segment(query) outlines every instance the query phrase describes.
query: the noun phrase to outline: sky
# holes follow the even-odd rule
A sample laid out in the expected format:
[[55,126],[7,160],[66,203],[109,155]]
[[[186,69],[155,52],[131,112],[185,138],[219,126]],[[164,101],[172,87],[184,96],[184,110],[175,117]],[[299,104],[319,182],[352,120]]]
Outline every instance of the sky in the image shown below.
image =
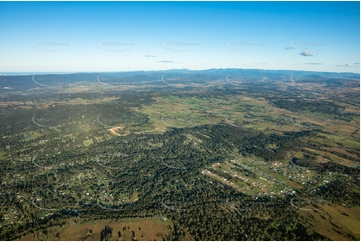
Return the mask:
[[182,69],[199,70],[215,68],[234,68],[284,70],[295,70],[360,73],[360,2],[354,2],[0,2],[0,73],[11,72],[98,72],[121,71]]

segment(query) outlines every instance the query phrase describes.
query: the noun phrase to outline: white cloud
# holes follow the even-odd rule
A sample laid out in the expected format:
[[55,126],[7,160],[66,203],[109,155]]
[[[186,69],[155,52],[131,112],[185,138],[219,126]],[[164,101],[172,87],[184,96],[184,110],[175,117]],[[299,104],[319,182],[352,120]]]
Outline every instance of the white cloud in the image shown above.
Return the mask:
[[302,56],[314,56],[312,54],[307,51],[303,51],[299,54]]

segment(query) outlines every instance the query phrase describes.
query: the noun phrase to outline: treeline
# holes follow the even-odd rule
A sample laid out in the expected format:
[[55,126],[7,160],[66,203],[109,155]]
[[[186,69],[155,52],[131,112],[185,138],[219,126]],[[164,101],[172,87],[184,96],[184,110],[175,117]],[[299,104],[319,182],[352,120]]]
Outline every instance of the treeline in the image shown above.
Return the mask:
[[299,99],[295,98],[294,100],[286,99],[277,99],[272,101],[272,102],[276,107],[289,110],[293,112],[308,111],[315,113],[323,113],[327,114],[336,115],[341,111],[343,107],[340,106],[331,102],[329,102],[318,100],[317,102],[313,101],[306,101],[302,99],[298,98]]

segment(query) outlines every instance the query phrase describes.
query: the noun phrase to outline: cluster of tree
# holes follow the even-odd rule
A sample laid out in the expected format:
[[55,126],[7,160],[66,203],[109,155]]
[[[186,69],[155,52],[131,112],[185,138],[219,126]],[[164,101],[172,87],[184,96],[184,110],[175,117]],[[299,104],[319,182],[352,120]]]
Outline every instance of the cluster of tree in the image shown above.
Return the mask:
[[104,229],[101,230],[100,235],[100,241],[108,241],[112,236],[113,227],[112,229],[110,226],[106,225]]
[[310,101],[306,101],[300,98],[296,99],[293,96],[294,100],[286,99],[278,99],[273,101],[272,103],[277,107],[289,110],[293,112],[308,111],[315,113],[323,113],[328,114],[335,115],[339,114],[340,110],[342,110],[342,107],[334,103],[330,102],[322,101],[320,100],[316,102]]

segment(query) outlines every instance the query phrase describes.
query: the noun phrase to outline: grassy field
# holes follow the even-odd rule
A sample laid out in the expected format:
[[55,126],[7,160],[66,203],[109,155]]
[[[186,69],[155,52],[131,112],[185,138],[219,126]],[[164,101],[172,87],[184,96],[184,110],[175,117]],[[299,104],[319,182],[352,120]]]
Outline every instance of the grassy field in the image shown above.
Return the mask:
[[[119,241],[142,240],[146,241],[157,240],[169,240],[170,235],[174,229],[171,221],[167,219],[168,220],[163,221],[159,218],[153,218],[149,219],[127,219],[117,222],[104,220],[79,224],[71,224],[60,227],[58,226],[50,227],[42,231],[37,231],[32,234],[29,234],[21,238],[22,241],[31,240],[50,240],[73,241],[79,241],[83,240],[92,241],[100,240],[100,236],[101,230],[105,228],[106,225],[113,228],[110,240],[114,241],[119,240]],[[135,237],[132,237],[133,233],[133,230]]]
[[[215,124],[223,122],[233,126],[237,126],[261,130],[284,131],[295,131],[307,128],[318,128],[336,135],[350,136],[359,126],[357,122],[348,122],[344,120],[338,119],[331,115],[320,113],[312,113],[307,111],[301,112],[294,112],[284,109],[275,107],[262,98],[254,98],[241,95],[227,95],[222,98],[208,98],[196,96],[188,96],[184,97],[172,95],[157,97],[152,105],[144,105],[140,108],[132,109],[135,111],[140,112],[149,116],[155,129],[159,131],[164,131],[168,127],[180,128],[206,124]],[[355,113],[355,120],[358,113],[354,108],[349,107],[348,109],[351,113]]]
[[[283,193],[290,192],[298,189],[302,189],[305,187],[300,183],[303,181],[308,181],[313,180],[316,174],[312,171],[305,172],[301,177],[297,177],[299,174],[299,168],[286,163],[279,162],[269,163],[259,160],[253,159],[250,157],[238,157],[229,162],[225,161],[214,164],[210,167],[202,172],[202,174],[211,178],[217,180],[246,194],[254,196],[257,195],[269,195],[282,196]],[[290,177],[295,178],[300,178],[296,181],[290,180]]]
[[322,205],[318,205],[318,210],[299,210],[299,213],[303,216],[307,217],[308,222],[311,224],[315,231],[333,240],[343,241],[344,240],[350,240],[350,238],[346,237],[345,233],[350,234],[357,239],[361,238],[360,237],[360,222],[359,217],[360,211],[360,207],[354,207],[350,208],[339,205],[331,204],[326,204]]

